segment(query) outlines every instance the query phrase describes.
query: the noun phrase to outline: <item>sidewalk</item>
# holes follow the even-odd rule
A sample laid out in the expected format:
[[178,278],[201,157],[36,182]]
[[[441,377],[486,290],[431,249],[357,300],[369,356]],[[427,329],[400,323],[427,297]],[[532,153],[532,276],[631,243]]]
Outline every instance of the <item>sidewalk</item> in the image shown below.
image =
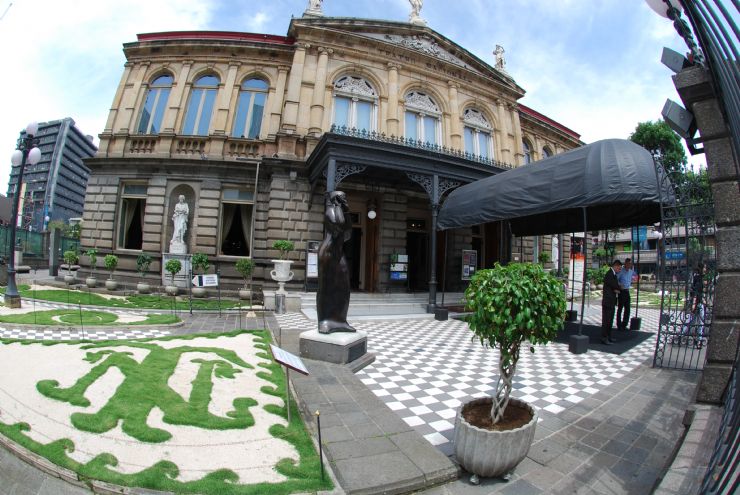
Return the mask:
[[[459,480],[426,489],[429,494],[525,493],[650,493],[684,433],[683,416],[690,404],[699,375],[651,368],[649,345],[639,355],[625,358],[629,371],[614,372],[622,376],[588,380],[603,372],[592,365],[612,358],[591,351],[575,362],[580,369],[569,380],[593,382],[591,386],[573,385],[579,400],[571,403],[555,391],[546,396],[537,395],[551,376],[540,368],[520,390],[542,400],[550,396],[558,399],[549,410],[541,407],[535,442],[525,460],[515,469],[509,482],[485,479],[480,486],[471,486],[465,473]],[[387,388],[388,394],[378,393],[383,387],[366,384],[369,378],[379,381],[382,375],[392,374],[393,358],[408,364],[411,358],[399,356],[399,348],[421,355],[420,347],[433,348],[433,341],[420,344],[417,329],[429,334],[444,330],[446,322],[402,320],[393,323],[363,322],[370,336],[369,350],[379,349],[377,362],[354,376],[341,367],[309,362],[312,375],[308,381],[291,376],[296,396],[303,409],[309,428],[313,428],[313,413],[319,408],[322,414],[323,442],[333,470],[347,493],[399,493],[444,482],[457,472],[453,463],[447,459],[452,447],[441,440],[447,430],[418,423],[434,417],[435,411],[416,409],[412,420],[405,399],[387,396],[404,393],[424,398],[418,393]],[[79,495],[88,491],[67,485],[37,469],[30,467],[0,448],[0,486],[12,493],[46,494],[57,493]],[[281,335],[285,348],[292,351],[299,331],[312,322],[289,315],[249,320],[249,328],[266,326],[276,335]],[[208,315],[184,316],[185,324],[171,330],[177,334],[237,328],[240,320],[234,315]],[[467,383],[471,371],[447,358],[445,346],[435,346],[434,354],[447,369],[449,383]],[[398,376],[416,381],[418,390],[438,388],[430,382],[440,380],[440,373],[418,370]],[[556,374],[571,371],[561,357],[551,358]],[[437,447],[420,438],[436,439]],[[347,390],[352,400],[340,394]],[[561,352],[554,344],[551,352]],[[457,343],[448,350],[459,350]]]

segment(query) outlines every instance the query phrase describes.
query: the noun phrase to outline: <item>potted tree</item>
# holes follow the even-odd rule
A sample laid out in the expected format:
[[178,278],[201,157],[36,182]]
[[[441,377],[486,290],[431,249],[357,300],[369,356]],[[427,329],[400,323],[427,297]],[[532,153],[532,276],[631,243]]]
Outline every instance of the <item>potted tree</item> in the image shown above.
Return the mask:
[[75,275],[72,274],[72,266],[77,264],[79,261],[79,257],[76,251],[72,250],[69,250],[64,252],[63,256],[64,260],[67,265],[68,274],[64,276],[64,279],[67,284],[70,285],[74,283],[76,279]]
[[[191,260],[192,269],[198,274],[203,275],[207,271],[210,265],[208,257],[205,253],[196,253],[192,255]],[[205,287],[193,287],[192,292],[193,296],[198,297],[205,297],[206,293]]]
[[504,475],[516,466],[526,455],[534,437],[537,415],[536,410],[524,402],[510,397],[514,375],[522,346],[527,344],[533,353],[534,346],[552,341],[563,325],[566,303],[560,284],[555,277],[544,271],[541,265],[529,263],[513,263],[503,266],[497,263],[493,269],[480,270],[473,277],[465,293],[468,310],[472,312],[468,319],[469,326],[482,345],[497,348],[499,352],[499,376],[495,396],[474,399],[462,405],[457,414],[455,426],[455,450],[458,461],[472,475],[471,482],[477,483],[480,477],[492,477]]
[[251,289],[251,277],[254,267],[254,261],[250,258],[241,258],[235,263],[235,268],[243,278],[244,282],[243,288],[239,290],[239,297],[244,300],[251,299],[252,294]]
[[136,262],[137,266],[137,270],[141,278],[141,279],[137,284],[137,291],[141,294],[149,294],[151,290],[150,285],[145,281],[145,277],[153,260],[151,256],[142,252],[137,258]]
[[287,254],[294,249],[294,243],[288,240],[278,240],[273,243],[272,247],[280,252],[280,259],[272,260],[274,268],[270,273],[272,279],[278,282],[279,288],[276,292],[278,293],[285,294],[286,292],[284,287],[286,282],[292,280],[293,276],[293,272],[290,270],[291,260],[287,260]]
[[95,272],[97,264],[97,256],[98,252],[96,248],[92,248],[87,250],[85,254],[89,257],[90,263],[90,275],[86,279],[86,285],[90,288],[95,288],[97,284],[97,280],[95,277]]
[[175,284],[175,276],[182,270],[182,265],[180,261],[176,259],[169,259],[165,264],[165,269],[171,276],[171,285],[166,285],[165,290],[168,295],[175,296],[178,294],[178,288]]
[[113,291],[117,289],[117,282],[113,278],[113,274],[117,266],[118,262],[118,256],[111,254],[104,256],[104,264],[106,268],[110,273],[110,277],[106,280],[105,285],[108,290]]

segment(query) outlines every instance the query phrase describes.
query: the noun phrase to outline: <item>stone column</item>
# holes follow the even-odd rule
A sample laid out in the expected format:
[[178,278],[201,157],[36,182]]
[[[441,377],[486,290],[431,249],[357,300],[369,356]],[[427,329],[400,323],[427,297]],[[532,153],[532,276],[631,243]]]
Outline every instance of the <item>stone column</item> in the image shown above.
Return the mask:
[[519,113],[516,105],[511,104],[507,106],[509,111],[514,132],[514,148],[516,152],[513,162],[517,164],[523,164],[524,160],[523,143],[522,145],[523,136],[519,117]]
[[104,133],[109,133],[113,132],[117,116],[126,87],[129,82],[134,64],[128,61],[124,66],[124,72],[116,92],[104,130]]
[[448,92],[449,98],[451,125],[450,124],[451,138],[450,146],[454,149],[462,149],[462,134],[460,118],[460,112],[458,102],[458,85],[452,81],[448,81],[449,90]]
[[284,103],[287,75],[289,68],[286,66],[278,66],[278,75],[276,85],[274,92],[270,92],[269,99],[270,117],[268,129],[268,139],[274,136],[279,131],[283,105]]
[[398,83],[398,66],[389,62],[388,66],[388,104],[386,125],[387,129],[386,131],[389,136],[392,135],[399,136],[399,121],[398,114],[399,110]]
[[213,134],[218,135],[231,134],[227,129],[227,120],[230,107],[236,105],[236,101],[232,99],[234,92],[233,90],[236,85],[236,76],[241,63],[236,61],[231,61],[229,64],[226,80],[220,84],[217,96],[214,120],[212,126],[213,130]]
[[133,133],[137,118],[137,104],[140,99],[140,94],[150,63],[148,62],[143,62],[137,65],[134,77],[129,90],[124,90],[120,106],[120,115],[117,123],[118,127],[114,132],[119,133]]
[[329,56],[334,51],[320,46],[318,50],[319,53],[310,113],[310,122],[309,133],[318,136],[322,131],[322,127],[324,112],[324,105],[326,93],[326,82],[327,68]]
[[306,43],[297,43],[289,78],[288,83],[283,115],[282,129],[288,131],[296,131],[297,125],[298,111],[303,74],[305,62],[306,50],[311,46]]
[[496,154],[502,162],[514,164],[514,160],[512,158],[512,150],[517,149],[511,146],[511,139],[509,129],[509,125],[510,119],[507,114],[505,101],[501,99],[497,99],[496,101],[500,135],[498,140],[494,139],[498,144],[500,153]]
[[189,87],[188,80],[193,63],[190,59],[182,62],[182,67],[180,71],[176,76],[168,101],[168,107],[163,118],[162,129],[164,133],[174,133],[177,120],[180,112],[184,113],[187,100],[187,96],[185,92],[186,87]]
[[718,275],[714,301],[713,317],[707,351],[707,363],[703,371],[697,395],[697,402],[722,403],[738,348],[740,325],[740,257],[737,247],[740,243],[740,190],[737,157],[733,152],[728,126],[722,116],[721,103],[715,98],[710,72],[700,67],[689,67],[673,77],[674,83],[687,109],[693,113],[703,142],[712,192],[715,205],[717,268]]

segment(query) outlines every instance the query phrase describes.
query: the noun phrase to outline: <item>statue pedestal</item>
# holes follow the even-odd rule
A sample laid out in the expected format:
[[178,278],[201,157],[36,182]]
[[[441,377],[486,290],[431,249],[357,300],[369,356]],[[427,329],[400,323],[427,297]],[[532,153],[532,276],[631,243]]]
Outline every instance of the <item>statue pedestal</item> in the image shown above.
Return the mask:
[[348,364],[354,373],[375,361],[375,355],[367,352],[367,334],[361,331],[353,332],[338,332],[327,334],[319,333],[317,329],[300,333],[299,341],[300,356],[304,358],[329,362],[337,364]]
[[183,254],[187,254],[187,247],[185,243],[177,241],[171,241],[170,244],[169,254],[177,254],[181,255]]

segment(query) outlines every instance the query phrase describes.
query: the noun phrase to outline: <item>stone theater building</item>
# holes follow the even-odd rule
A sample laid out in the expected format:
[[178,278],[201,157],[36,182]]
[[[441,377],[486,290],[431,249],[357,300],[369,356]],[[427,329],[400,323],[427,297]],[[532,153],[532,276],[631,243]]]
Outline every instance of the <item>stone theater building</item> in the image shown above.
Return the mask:
[[[311,2],[303,17],[292,19],[286,36],[231,32],[170,32],[143,34],[123,48],[127,60],[95,157],[86,161],[91,170],[85,205],[82,247],[118,255],[120,275],[135,277],[135,259],[142,251],[155,257],[154,272],[166,258],[173,233],[172,213],[181,194],[190,207],[186,237],[187,253],[204,252],[218,266],[224,285],[239,283],[232,264],[242,256],[255,260],[254,284],[269,289],[276,287],[269,274],[278,252],[270,248],[276,239],[293,240],[297,249],[289,254],[295,276],[288,289],[302,289],[306,280],[307,247],[323,238],[324,193],[335,189],[347,192],[354,231],[346,246],[353,290],[372,292],[395,290],[428,291],[433,262],[439,287],[461,289],[462,250],[476,250],[478,269],[510,257],[531,260],[538,250],[549,250],[551,239],[513,239],[499,223],[435,234],[436,213],[447,192],[458,186],[583,145],[577,133],[518,102],[525,92],[507,71],[500,46],[493,67],[427,26],[416,11],[407,22],[324,17],[319,2]],[[391,269],[397,254],[408,256],[405,280],[393,278]]]

